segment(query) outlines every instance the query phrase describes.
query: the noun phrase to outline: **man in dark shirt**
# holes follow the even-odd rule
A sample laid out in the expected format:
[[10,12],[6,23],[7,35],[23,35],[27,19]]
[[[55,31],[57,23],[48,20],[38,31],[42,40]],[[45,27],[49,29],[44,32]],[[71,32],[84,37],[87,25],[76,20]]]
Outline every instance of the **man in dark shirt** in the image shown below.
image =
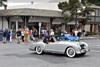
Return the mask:
[[21,30],[19,28],[17,32],[16,31],[17,37],[18,42],[16,43],[20,43],[21,35]]

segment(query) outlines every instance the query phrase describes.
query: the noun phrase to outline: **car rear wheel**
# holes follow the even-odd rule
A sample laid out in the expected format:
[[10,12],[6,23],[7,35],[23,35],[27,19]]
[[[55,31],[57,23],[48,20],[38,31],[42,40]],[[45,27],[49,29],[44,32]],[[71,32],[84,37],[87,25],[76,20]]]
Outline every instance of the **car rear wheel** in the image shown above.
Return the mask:
[[37,54],[42,54],[42,50],[40,46],[36,46],[36,48],[35,49]]
[[71,58],[74,57],[75,57],[76,53],[75,49],[71,47],[70,47],[68,48],[67,48],[66,52],[65,52],[67,56]]

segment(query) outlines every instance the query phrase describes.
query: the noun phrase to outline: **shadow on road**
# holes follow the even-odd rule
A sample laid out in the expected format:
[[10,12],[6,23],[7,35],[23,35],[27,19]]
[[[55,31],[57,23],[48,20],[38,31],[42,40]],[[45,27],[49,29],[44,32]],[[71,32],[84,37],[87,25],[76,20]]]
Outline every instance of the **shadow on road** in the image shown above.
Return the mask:
[[45,53],[41,55],[37,55],[36,53],[32,53],[22,54],[16,54],[12,53],[10,54],[4,54],[4,56],[12,56],[10,57],[14,56],[22,59],[24,58],[24,59],[28,58],[32,58],[32,59],[36,58],[37,60],[41,60],[51,63],[55,63],[53,64],[58,63],[56,64],[61,63],[65,63],[74,62],[75,60],[75,59],[88,57],[88,55],[83,56],[79,57],[81,56],[78,56],[74,58],[69,58],[62,54],[58,54],[50,53]]

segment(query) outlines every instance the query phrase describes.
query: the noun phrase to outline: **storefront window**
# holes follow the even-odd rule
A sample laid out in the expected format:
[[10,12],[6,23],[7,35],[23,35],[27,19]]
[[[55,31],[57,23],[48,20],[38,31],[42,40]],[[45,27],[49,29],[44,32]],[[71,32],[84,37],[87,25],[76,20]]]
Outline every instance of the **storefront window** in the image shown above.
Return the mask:
[[98,30],[100,33],[100,23],[98,26]]
[[14,31],[16,31],[16,23],[15,22],[11,22],[11,29]]

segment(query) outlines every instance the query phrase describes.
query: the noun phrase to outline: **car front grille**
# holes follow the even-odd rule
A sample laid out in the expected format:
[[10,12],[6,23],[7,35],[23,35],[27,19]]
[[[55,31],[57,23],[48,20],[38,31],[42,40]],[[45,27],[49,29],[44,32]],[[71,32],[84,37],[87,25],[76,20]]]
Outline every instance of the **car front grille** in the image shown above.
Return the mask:
[[80,45],[82,51],[83,48],[84,49],[85,49],[85,45],[84,44]]

